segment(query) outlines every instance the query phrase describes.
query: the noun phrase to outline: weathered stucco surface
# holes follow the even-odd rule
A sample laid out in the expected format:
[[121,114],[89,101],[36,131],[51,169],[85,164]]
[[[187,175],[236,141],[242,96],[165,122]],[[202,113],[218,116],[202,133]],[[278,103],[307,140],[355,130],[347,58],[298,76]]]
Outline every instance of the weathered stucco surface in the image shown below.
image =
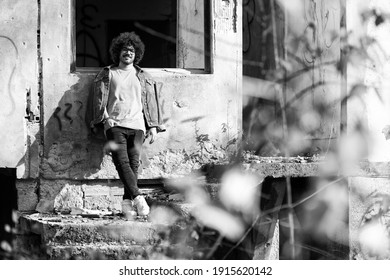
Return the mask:
[[[7,0],[1,2],[0,27],[0,60],[2,66],[0,72],[0,127],[1,133],[0,158],[0,167],[17,168],[17,177],[33,177],[37,174],[29,174],[29,161],[35,160],[29,152],[30,144],[34,139],[30,132],[29,127],[25,118],[27,114],[34,113],[39,117],[38,98],[37,39],[37,19],[38,11],[36,2],[32,1],[20,0],[15,1]],[[22,30],[24,32],[15,32]],[[27,113],[26,110],[31,110]]]

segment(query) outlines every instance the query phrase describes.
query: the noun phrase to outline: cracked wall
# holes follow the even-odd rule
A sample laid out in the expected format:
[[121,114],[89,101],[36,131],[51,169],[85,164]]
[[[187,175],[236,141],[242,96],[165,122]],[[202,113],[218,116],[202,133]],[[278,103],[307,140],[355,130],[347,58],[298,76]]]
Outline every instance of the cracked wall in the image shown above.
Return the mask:
[[[30,147],[31,143],[35,141],[34,136],[37,129],[34,118],[31,118],[30,112],[39,113],[38,100],[38,91],[37,84],[38,80],[37,61],[37,23],[38,9],[36,2],[23,0],[11,1],[6,0],[1,2],[1,7],[2,11],[0,17],[1,26],[0,29],[0,59],[2,62],[2,69],[0,77],[0,94],[1,98],[0,109],[0,129],[2,133],[2,137],[0,147],[0,166],[17,168],[17,175],[19,178],[24,177],[36,177],[37,155],[37,151],[36,147]],[[15,32],[15,30],[23,30],[23,32]]]

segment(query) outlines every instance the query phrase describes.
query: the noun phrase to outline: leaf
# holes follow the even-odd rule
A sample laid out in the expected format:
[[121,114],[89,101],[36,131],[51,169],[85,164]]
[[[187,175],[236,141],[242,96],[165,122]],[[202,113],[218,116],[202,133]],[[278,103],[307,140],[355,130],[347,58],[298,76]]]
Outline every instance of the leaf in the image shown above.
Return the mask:
[[386,125],[382,130],[382,132],[384,135],[386,140],[389,140],[390,138],[390,125]]

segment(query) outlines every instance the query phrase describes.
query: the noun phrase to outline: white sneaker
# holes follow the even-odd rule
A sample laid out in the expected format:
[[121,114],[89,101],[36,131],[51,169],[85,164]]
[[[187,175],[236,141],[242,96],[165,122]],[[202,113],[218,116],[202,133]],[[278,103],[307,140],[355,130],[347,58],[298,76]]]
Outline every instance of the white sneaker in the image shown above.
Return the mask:
[[132,200],[128,199],[124,199],[122,202],[121,207],[122,205],[122,213],[126,219],[131,220],[135,220],[133,219],[137,216],[137,212],[134,209],[134,205]]
[[139,216],[145,216],[149,215],[150,209],[145,199],[142,195],[138,195],[134,200],[134,204],[133,205],[137,212]]

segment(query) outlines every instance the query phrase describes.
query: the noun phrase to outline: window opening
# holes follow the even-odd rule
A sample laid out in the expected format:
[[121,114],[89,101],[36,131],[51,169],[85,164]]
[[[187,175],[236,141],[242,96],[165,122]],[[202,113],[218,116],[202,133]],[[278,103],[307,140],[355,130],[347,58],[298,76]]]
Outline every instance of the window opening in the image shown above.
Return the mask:
[[172,0],[109,0],[74,0],[75,21],[74,58],[76,67],[102,67],[112,63],[109,53],[110,41],[122,32],[135,31],[141,38],[145,44],[145,55],[139,66],[147,68],[178,68],[208,70],[210,66],[210,9],[210,0],[188,0],[184,1]]

